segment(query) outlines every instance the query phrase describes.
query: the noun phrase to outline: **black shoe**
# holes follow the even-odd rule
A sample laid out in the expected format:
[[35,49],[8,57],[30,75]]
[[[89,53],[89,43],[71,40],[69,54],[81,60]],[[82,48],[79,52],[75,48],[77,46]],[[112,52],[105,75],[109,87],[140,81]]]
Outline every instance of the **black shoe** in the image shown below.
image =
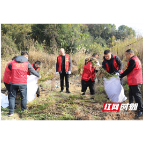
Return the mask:
[[63,91],[64,90],[59,91],[62,93]]
[[71,93],[68,89],[66,92],[67,93]]
[[13,113],[7,113],[8,118],[9,117],[13,116]]
[[85,92],[81,94],[81,95],[85,95]]
[[41,95],[37,94],[37,98],[38,97]]
[[137,117],[139,117],[143,115],[143,113],[140,111],[138,111]]

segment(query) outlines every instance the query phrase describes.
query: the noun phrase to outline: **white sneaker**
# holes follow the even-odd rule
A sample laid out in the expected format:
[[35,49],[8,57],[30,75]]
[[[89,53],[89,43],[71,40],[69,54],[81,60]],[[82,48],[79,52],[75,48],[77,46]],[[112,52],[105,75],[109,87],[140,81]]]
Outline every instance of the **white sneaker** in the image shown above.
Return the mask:
[[14,116],[13,115],[13,113],[7,113],[8,117]]

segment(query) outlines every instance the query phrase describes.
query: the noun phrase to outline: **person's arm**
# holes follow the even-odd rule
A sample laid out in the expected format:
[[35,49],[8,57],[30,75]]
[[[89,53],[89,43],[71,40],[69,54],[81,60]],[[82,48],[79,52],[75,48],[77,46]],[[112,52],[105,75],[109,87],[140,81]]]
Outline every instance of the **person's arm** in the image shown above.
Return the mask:
[[72,64],[70,56],[69,57],[69,71],[71,71]]
[[122,78],[127,75],[133,70],[136,65],[134,58],[133,60],[132,58],[129,62],[129,66],[128,67],[120,76],[120,78]]
[[106,70],[106,66],[104,60],[102,63],[102,67],[105,71]]
[[123,64],[121,60],[117,55],[116,57],[116,61],[119,66],[119,68],[117,72],[120,73],[123,68]]
[[11,62],[8,66],[8,67],[12,72],[12,67]]
[[40,77],[40,76],[35,70],[29,62],[28,64],[28,69],[30,74],[31,71],[32,74],[38,77]]
[[40,72],[40,69],[39,67],[36,71],[39,75]]
[[56,72],[58,72],[58,56],[57,59],[56,68]]

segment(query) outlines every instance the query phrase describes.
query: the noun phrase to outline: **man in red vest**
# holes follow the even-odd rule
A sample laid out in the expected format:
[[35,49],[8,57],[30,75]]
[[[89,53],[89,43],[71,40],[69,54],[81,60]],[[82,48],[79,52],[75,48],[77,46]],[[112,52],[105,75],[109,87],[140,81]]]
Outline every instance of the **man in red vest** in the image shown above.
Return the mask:
[[82,87],[81,92],[83,92],[82,95],[85,95],[85,93],[87,89],[88,86],[90,90],[90,94],[93,95],[95,94],[95,79],[94,81],[95,75],[95,70],[96,70],[94,66],[93,67],[92,63],[90,59],[89,61],[85,63],[82,75],[81,80]]
[[10,87],[11,73],[11,71],[8,67],[9,64],[13,62],[12,61],[17,57],[16,56],[11,59],[13,60],[7,63],[4,73],[3,80],[3,81],[7,90],[8,90],[8,99],[9,101]]
[[10,90],[9,101],[9,113],[6,115],[11,116],[13,116],[14,109],[15,105],[15,101],[17,90],[19,89],[21,97],[21,107],[22,111],[26,110],[27,100],[27,77],[28,71],[35,75],[35,76],[40,77],[39,75],[28,61],[28,54],[27,52],[23,52],[22,51],[21,56],[16,57],[8,66],[8,68],[12,71],[11,76],[11,80],[10,84],[11,84]]
[[129,86],[129,104],[133,103],[133,97],[135,98],[135,102],[138,103],[138,108],[139,110],[137,116],[138,117],[142,116],[143,108],[142,98],[141,91],[141,85],[143,82],[142,71],[142,67],[141,62],[138,58],[138,57],[134,55],[134,51],[132,49],[128,49],[125,53],[126,57],[129,61],[128,61],[126,70],[120,75],[120,78],[122,78],[127,75],[128,84]]
[[64,88],[64,78],[65,76],[66,89],[66,93],[70,93],[69,88],[69,74],[71,74],[71,67],[72,65],[70,56],[67,54],[65,54],[65,51],[62,47],[60,50],[60,54],[57,58],[56,68],[56,72],[57,76],[59,72],[60,76],[60,81],[61,91],[59,92],[63,92]]
[[[104,59],[102,63],[102,68],[106,70],[108,73],[118,75],[122,73],[123,73],[123,64],[119,57],[115,55],[111,54],[110,50],[106,50],[104,51],[104,55],[103,59]],[[123,80],[121,77],[120,82],[121,80],[121,85],[123,85]]]
[[[35,63],[32,63],[32,66],[39,75],[40,72],[40,68],[41,62],[37,60]],[[37,95],[38,98],[40,95],[39,85],[36,93]],[[31,72],[30,75],[32,74]]]

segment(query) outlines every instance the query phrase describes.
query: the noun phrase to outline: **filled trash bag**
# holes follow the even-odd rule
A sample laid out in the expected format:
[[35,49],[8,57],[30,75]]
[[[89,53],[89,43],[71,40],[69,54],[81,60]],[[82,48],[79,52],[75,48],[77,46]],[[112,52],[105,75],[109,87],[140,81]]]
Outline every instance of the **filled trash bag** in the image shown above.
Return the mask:
[[104,88],[106,93],[108,97],[108,98],[114,102],[122,102],[126,100],[127,98],[124,93],[124,90],[120,82],[120,80],[119,76],[117,77],[110,77],[110,79],[108,79],[104,78]]
[[33,75],[29,75],[31,76],[28,76],[27,81],[27,101],[29,101],[29,102],[34,100],[35,98],[36,93],[38,88],[37,81],[39,78]]
[[3,108],[7,108],[9,105],[8,96],[2,93],[1,94],[1,105]]

